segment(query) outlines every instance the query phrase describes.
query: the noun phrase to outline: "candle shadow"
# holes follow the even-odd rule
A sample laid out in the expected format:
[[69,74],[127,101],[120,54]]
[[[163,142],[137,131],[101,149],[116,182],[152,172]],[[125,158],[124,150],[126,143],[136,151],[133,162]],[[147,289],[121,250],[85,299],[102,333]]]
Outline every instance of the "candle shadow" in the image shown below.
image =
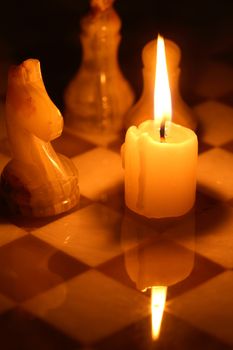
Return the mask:
[[226,206],[223,201],[217,199],[219,196],[218,192],[209,187],[201,185],[197,185],[197,193],[195,206],[196,228],[196,232],[198,236],[208,234],[211,230],[212,227],[216,229],[216,228],[221,226],[224,221],[227,220],[230,214]]
[[[123,248],[124,251],[136,246],[144,246],[150,244],[156,245],[160,242],[166,242],[170,241],[175,242],[175,244],[187,245],[187,243],[191,237],[192,243],[195,232],[195,211],[193,210],[182,216],[171,218],[153,219],[144,217],[133,212],[129,208],[125,207],[122,223],[121,232],[121,241],[124,241]],[[194,245],[192,244],[189,248],[190,250],[194,250]]]

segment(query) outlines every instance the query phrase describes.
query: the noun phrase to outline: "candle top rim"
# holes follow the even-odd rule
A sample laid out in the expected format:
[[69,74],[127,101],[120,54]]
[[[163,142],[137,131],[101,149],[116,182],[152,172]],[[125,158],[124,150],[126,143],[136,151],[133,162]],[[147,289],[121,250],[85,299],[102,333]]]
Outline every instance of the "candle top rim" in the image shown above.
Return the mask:
[[167,122],[167,129],[169,129],[168,133],[166,137],[166,142],[161,143],[160,136],[160,125],[153,120],[147,120],[143,122],[138,126],[132,126],[127,130],[127,134],[132,136],[136,139],[141,139],[145,138],[156,144],[160,143],[162,147],[170,147],[171,145],[178,146],[182,143],[187,143],[194,139],[197,139],[197,136],[194,131],[190,129],[172,122]]

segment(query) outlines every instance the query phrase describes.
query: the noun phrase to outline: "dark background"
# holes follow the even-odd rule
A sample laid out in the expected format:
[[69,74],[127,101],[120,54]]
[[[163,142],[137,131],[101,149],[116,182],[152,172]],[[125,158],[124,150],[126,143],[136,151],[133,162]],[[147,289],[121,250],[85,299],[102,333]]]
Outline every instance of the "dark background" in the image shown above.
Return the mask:
[[[192,88],[198,71],[200,75],[207,60],[222,60],[233,65],[233,0],[216,1],[205,0],[187,1],[145,0],[141,1],[135,0],[116,0],[115,7],[122,20],[122,40],[119,52],[120,63],[125,76],[130,80],[138,97],[142,89],[141,66],[141,50],[146,43],[156,37],[158,32],[164,36],[175,41],[182,49],[182,85],[183,93],[190,104],[193,102]],[[80,18],[88,12],[89,6],[87,0],[47,0],[35,1],[31,0],[11,1],[5,1],[1,2],[0,15],[0,58],[1,62],[19,63],[23,60],[32,57],[41,60],[42,72],[48,92],[59,108],[63,108],[63,92],[66,85],[78,68],[81,58],[81,49],[79,41],[79,26]],[[7,79],[3,69],[1,80]]]

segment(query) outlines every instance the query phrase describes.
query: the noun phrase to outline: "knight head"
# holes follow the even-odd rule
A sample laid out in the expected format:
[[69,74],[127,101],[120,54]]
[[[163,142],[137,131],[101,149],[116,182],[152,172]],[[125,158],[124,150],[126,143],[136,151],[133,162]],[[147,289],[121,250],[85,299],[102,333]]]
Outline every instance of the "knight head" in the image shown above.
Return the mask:
[[59,110],[51,100],[46,91],[42,78],[39,60],[33,59],[29,59],[17,66],[12,66],[8,75],[8,86],[6,100],[6,112],[7,124],[13,126],[15,123],[15,127],[20,127],[30,132],[39,138],[45,141],[50,141],[60,136],[63,128],[63,119]]

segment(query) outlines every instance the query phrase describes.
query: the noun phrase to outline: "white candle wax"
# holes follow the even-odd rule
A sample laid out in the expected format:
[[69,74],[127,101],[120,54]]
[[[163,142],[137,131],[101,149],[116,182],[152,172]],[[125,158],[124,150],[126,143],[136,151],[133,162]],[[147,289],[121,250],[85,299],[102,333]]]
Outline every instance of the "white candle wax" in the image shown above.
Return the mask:
[[198,147],[196,134],[190,129],[171,123],[166,123],[169,129],[164,142],[161,142],[160,135],[160,126],[154,120],[147,120],[137,127],[133,126],[128,129],[123,150],[125,173],[125,200],[128,208],[141,215],[151,218],[176,217],[184,214],[192,208],[195,200],[196,184],[197,153]]

